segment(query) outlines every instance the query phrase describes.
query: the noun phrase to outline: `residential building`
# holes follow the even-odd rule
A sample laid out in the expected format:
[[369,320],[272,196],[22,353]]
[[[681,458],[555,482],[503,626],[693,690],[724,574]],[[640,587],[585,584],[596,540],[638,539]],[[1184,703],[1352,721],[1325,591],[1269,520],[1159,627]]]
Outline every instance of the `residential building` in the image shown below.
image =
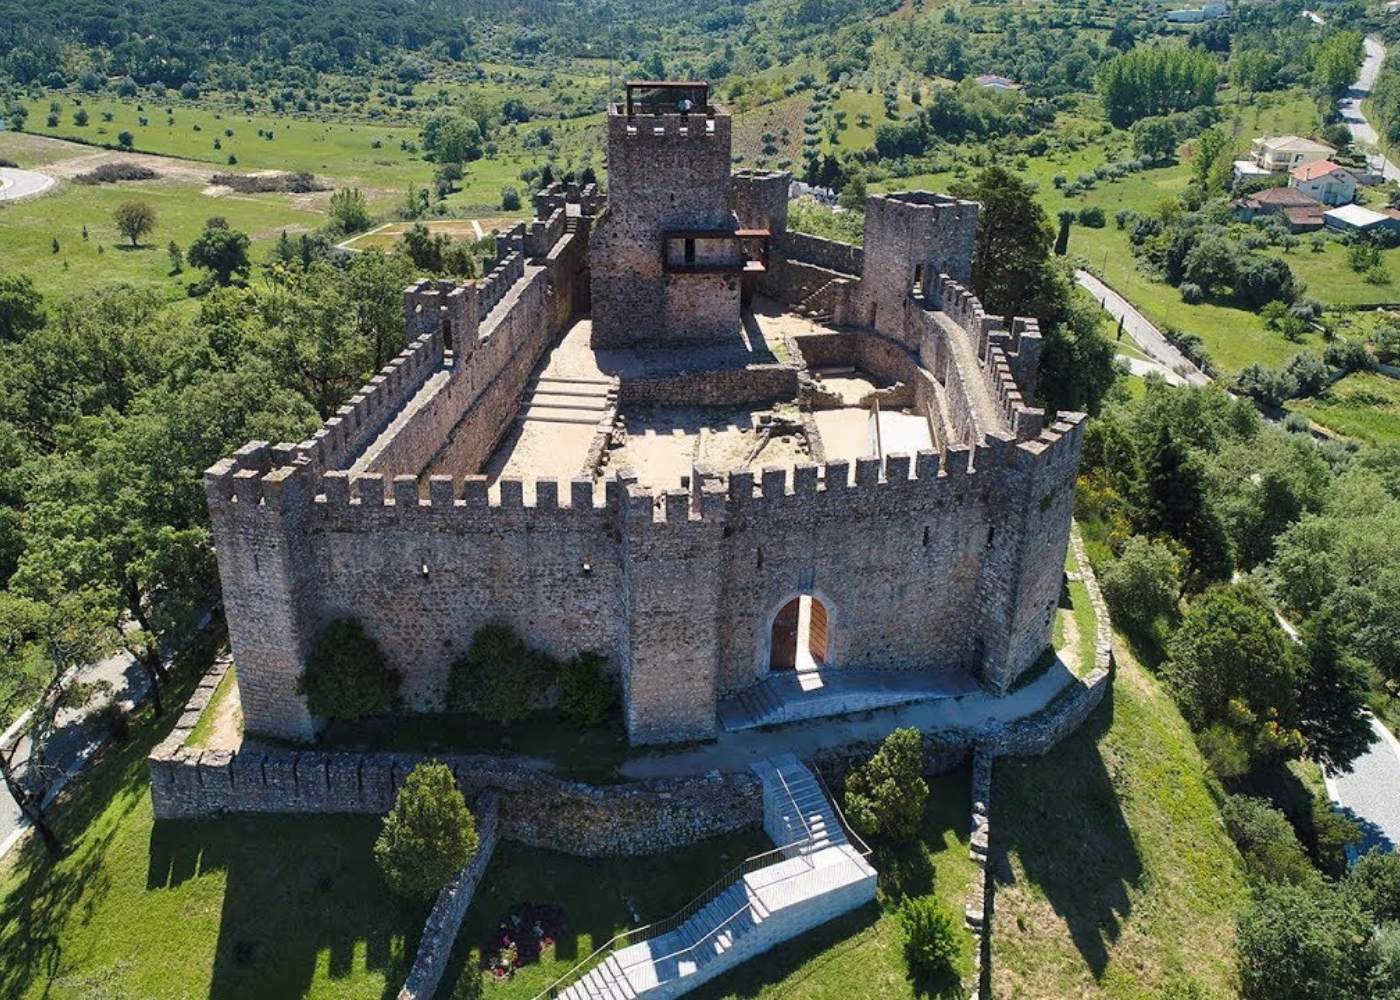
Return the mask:
[[1290,172],[1289,187],[1310,195],[1327,206],[1337,206],[1349,204],[1355,200],[1357,185],[1356,177],[1351,171],[1330,160],[1320,160],[1309,163],[1305,163],[1293,168]]
[[1253,142],[1250,156],[1258,166],[1273,172],[1289,171],[1300,165],[1330,158],[1336,152],[1335,148],[1295,135],[1260,137]]

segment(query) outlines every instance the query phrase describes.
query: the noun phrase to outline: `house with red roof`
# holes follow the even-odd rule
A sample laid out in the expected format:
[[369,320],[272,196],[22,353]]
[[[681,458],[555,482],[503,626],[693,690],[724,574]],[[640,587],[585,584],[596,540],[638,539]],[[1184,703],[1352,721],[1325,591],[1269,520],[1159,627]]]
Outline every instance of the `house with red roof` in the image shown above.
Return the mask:
[[1289,186],[1310,196],[1329,207],[1350,204],[1356,197],[1357,179],[1351,171],[1328,159],[1324,159],[1298,165],[1290,170]]

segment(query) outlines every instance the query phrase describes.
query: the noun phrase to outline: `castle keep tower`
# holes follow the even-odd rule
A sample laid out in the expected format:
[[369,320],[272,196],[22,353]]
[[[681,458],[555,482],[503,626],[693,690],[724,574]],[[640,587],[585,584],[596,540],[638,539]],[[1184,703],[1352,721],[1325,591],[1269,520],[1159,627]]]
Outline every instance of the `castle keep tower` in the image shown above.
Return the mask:
[[708,85],[702,82],[628,81],[625,101],[610,106],[607,118],[608,208],[595,225],[590,244],[593,323],[592,344],[595,348],[622,347],[644,342],[660,345],[724,341],[736,336],[740,322],[740,281],[745,263],[730,200],[731,116],[709,101]]

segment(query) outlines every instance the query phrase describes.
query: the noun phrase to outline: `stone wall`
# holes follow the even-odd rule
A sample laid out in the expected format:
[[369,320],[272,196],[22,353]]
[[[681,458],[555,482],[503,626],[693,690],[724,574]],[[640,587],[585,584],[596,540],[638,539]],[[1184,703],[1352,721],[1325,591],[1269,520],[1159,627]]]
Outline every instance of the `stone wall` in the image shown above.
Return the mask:
[[800,232],[788,230],[777,247],[787,261],[795,261],[847,276],[858,276],[862,274],[865,254],[861,247]]
[[435,995],[450,958],[462,921],[493,854],[498,836],[498,803],[494,793],[485,792],[472,803],[479,838],[479,849],[467,866],[440,892],[426,921],[414,962],[398,995],[398,1000],[430,1000]]
[[751,774],[715,774],[598,786],[563,779],[515,760],[477,755],[433,755],[304,751],[286,749],[198,750],[184,747],[172,733],[148,758],[153,807],[158,819],[180,819],[231,813],[311,813],[386,814],[408,773],[423,760],[440,760],[451,768],[459,786],[470,799],[491,791],[499,797],[500,835],[528,844],[583,856],[650,854],[759,825],[762,816],[761,785]]
[[746,366],[627,379],[620,384],[619,403],[624,406],[669,405],[682,406],[727,406],[792,400],[798,394],[798,371],[791,366],[779,364],[754,364]]

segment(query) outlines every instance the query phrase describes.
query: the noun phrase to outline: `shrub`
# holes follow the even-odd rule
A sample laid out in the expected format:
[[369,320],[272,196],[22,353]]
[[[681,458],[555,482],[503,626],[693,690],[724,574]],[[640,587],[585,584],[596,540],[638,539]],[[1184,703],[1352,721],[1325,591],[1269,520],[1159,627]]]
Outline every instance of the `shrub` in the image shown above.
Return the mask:
[[1239,919],[1238,944],[1242,1000],[1276,1000],[1287,997],[1339,1000],[1369,996],[1371,928],[1365,915],[1333,887],[1280,885],[1262,888]]
[[1204,290],[1198,284],[1191,282],[1183,282],[1179,287],[1179,291],[1183,302],[1190,304],[1197,304],[1204,300],[1205,296]]
[[429,898],[435,895],[469,863],[480,846],[475,820],[449,768],[439,761],[417,764],[406,778],[384,823],[374,847],[375,860],[389,886],[395,891],[410,897]]
[[604,658],[595,652],[582,652],[562,665],[559,675],[560,699],[559,707],[562,715],[575,724],[590,726],[599,724],[616,706],[618,697],[616,688],[603,673]]
[[1078,224],[1091,228],[1103,228],[1106,223],[1104,210],[1098,206],[1085,206],[1079,210],[1077,217]]
[[1400,922],[1400,853],[1385,853],[1379,847],[1373,848],[1355,862],[1348,875],[1346,883],[1349,891],[1360,907],[1378,923]]
[[1128,631],[1136,635],[1163,638],[1158,631],[1160,623],[1174,624],[1179,616],[1178,602],[1180,589],[1181,561],[1169,546],[1141,535],[1134,535],[1127,542],[1120,556],[1105,569],[1102,576],[1102,591],[1114,618]]
[[845,792],[846,811],[855,827],[866,835],[883,837],[893,840],[911,839],[918,831],[930,789],[922,774],[923,756],[922,736],[916,728],[900,728],[891,733],[868,762],[852,771],[847,780]]
[[528,647],[511,626],[501,623],[485,625],[475,633],[466,655],[454,663],[450,671],[448,697],[449,707],[459,711],[473,711],[490,720],[504,724],[521,721],[530,714],[540,694],[554,682],[558,666],[550,656]]
[[298,692],[306,696],[309,710],[317,716],[338,719],[352,719],[389,712],[397,704],[402,675],[388,665],[378,644],[366,634],[359,620],[347,618],[331,622],[321,634],[298,683]]
[[75,175],[74,180],[78,183],[88,185],[104,183],[114,183],[130,180],[134,181],[155,179],[158,175],[155,171],[146,166],[124,161],[118,161],[100,165],[91,171]]
[[502,189],[501,196],[501,208],[506,211],[512,211],[519,210],[521,206],[521,199],[518,190],[512,186],[507,186]]
[[906,898],[900,906],[898,913],[904,936],[903,947],[905,959],[910,972],[915,980],[927,980],[946,976],[952,971],[958,948],[955,924],[935,895]]

